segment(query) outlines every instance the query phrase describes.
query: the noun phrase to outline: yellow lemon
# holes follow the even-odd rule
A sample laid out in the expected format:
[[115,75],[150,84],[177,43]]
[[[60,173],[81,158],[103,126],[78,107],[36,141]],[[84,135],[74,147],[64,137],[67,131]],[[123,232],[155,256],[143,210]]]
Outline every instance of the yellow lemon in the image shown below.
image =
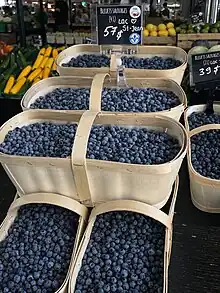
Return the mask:
[[172,22],[168,22],[170,23],[167,23],[167,29],[169,29],[174,28],[174,24]]
[[156,25],[154,25],[152,31],[157,31],[158,29]]
[[172,36],[176,36],[176,30],[173,28],[169,28],[168,31],[169,35]]
[[145,37],[149,36],[149,31],[146,29],[145,28],[143,33]]
[[150,34],[150,36],[156,37],[157,35],[157,31],[151,31]]
[[159,24],[158,26],[158,30],[161,31],[167,30],[166,29],[166,25],[164,24]]
[[168,31],[166,30],[160,30],[158,33],[158,35],[162,37],[163,36],[164,37],[168,36]]
[[149,32],[153,31],[154,25],[152,24],[147,24],[146,28]]

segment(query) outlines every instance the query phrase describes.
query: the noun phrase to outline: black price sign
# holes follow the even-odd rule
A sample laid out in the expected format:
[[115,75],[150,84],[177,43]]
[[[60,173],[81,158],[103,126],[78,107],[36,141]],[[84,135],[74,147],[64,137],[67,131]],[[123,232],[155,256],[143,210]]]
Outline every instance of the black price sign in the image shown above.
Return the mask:
[[142,42],[142,11],[141,6],[123,5],[116,5],[118,6],[110,5],[97,6],[97,16],[98,38],[98,45],[115,45],[119,44],[124,45],[140,45]]
[[192,22],[192,24],[199,24],[204,22],[204,14],[201,12],[197,13],[192,14],[191,18]]
[[205,53],[194,55],[192,55],[192,67],[193,83],[196,85],[201,84],[204,88],[207,87],[208,89],[208,84],[211,83],[220,81],[220,52],[213,52],[211,53]]

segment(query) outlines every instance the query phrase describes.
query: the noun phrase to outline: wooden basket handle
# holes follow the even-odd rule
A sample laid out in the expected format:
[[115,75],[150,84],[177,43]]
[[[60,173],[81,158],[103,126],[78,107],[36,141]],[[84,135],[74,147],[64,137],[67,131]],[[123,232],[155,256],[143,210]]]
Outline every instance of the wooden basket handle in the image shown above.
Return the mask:
[[90,100],[89,109],[92,111],[101,111],[101,107],[102,91],[104,82],[107,77],[109,78],[109,82],[111,80],[110,77],[111,76],[107,73],[99,73],[95,75],[92,82],[90,93]]
[[86,207],[76,201],[72,199],[61,195],[49,193],[31,193],[33,194],[29,194],[23,195],[12,203],[8,212],[9,214],[13,210],[25,205],[33,203],[41,203],[50,204],[62,207],[72,211],[78,214],[84,218],[84,219],[87,217],[88,211]]
[[117,70],[117,56],[114,52],[112,55],[111,53],[110,66],[110,72],[116,72]]
[[189,137],[191,137],[202,132],[210,130],[215,130],[220,129],[220,124],[207,124],[209,125],[204,125],[194,129],[190,131],[189,132]]
[[89,183],[87,171],[86,160],[87,146],[91,129],[94,121],[99,112],[95,111],[85,111],[82,116],[79,122],[76,133],[72,150],[71,159],[72,164],[72,168],[76,184],[78,196],[81,202],[92,201],[92,195],[91,195]]

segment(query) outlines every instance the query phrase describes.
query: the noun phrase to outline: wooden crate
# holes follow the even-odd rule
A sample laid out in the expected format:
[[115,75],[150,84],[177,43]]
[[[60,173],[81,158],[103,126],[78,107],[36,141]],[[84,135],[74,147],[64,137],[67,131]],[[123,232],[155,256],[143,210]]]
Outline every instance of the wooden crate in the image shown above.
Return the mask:
[[[206,40],[216,42],[220,40],[220,33],[197,33],[193,34],[178,34],[177,37],[177,46],[183,49],[187,50],[191,48],[193,43],[194,42],[198,40]],[[214,46],[214,43],[213,44]]]
[[176,46],[177,40],[176,42],[176,37],[170,37],[172,36],[164,37],[155,37],[147,36],[149,37],[144,37],[143,40],[143,44],[146,45],[163,45],[172,46]]

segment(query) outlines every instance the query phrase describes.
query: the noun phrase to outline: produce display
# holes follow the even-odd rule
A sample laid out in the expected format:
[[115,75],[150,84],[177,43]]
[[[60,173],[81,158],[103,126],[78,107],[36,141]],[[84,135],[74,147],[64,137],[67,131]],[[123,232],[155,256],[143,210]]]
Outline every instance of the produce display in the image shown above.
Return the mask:
[[146,37],[150,36],[155,37],[163,37],[172,36],[176,36],[176,31],[173,23],[171,22],[170,22],[166,24],[159,24],[158,26],[156,25],[151,24],[147,24],[143,31],[143,35]]
[[29,292],[54,293],[62,284],[66,276],[70,263],[71,258],[78,225],[79,216],[73,212],[60,207],[47,204],[28,204],[20,208],[16,217],[13,223],[9,229],[8,234],[5,239],[0,242],[0,292],[18,292],[22,293]]
[[[145,69],[157,69],[161,70],[170,69],[176,68],[182,64],[181,61],[177,60],[173,58],[164,58],[157,56],[155,56],[151,58],[139,58],[132,56],[123,56],[122,59],[122,63],[126,68]],[[110,65],[110,59],[108,56],[104,55],[98,55],[90,54],[92,55],[84,54],[73,58],[67,63],[63,63],[62,66],[65,67],[81,67],[85,68],[100,67],[109,67]]]
[[163,58],[159,56],[155,56],[151,58],[140,58],[131,56],[125,56],[123,57],[122,58],[122,64],[127,68],[141,69],[145,69],[162,70],[173,69],[180,66],[183,63],[179,60],[177,60],[173,58]]
[[220,130],[210,130],[208,131],[202,132],[191,137],[191,161],[194,168],[200,175],[213,179],[220,179],[220,172],[219,165],[220,161],[219,157],[220,145]]
[[[92,127],[87,148],[87,158],[93,159],[115,161],[115,162],[139,164],[162,164],[170,161],[175,158],[180,150],[180,146],[177,140],[165,132],[153,131],[143,128],[130,128],[115,126],[99,126]],[[57,124],[49,122],[44,123],[36,123],[21,127],[17,127],[13,130],[9,131],[4,140],[0,145],[0,151],[7,154],[25,156],[52,157],[68,157],[71,153],[77,126],[76,124]]]
[[50,76],[56,68],[55,59],[58,54],[58,49],[50,47],[42,48],[39,52],[35,47],[26,49],[22,48],[14,48],[7,56],[3,56],[0,60],[0,94],[5,95],[20,96],[24,94],[29,87],[40,80],[46,78]]
[[144,293],[148,292],[157,293],[163,293],[164,249],[165,230],[162,224],[144,215],[132,212],[124,212],[110,212],[98,216],[93,227],[91,237],[88,244],[76,282],[76,286],[73,293],[85,293],[90,292],[99,293],[112,292],[131,293]]
[[[181,100],[177,97],[174,93],[170,91],[161,90],[153,88],[135,88],[132,87],[128,88],[104,88],[102,92],[102,98],[101,109],[104,111],[131,112],[155,112],[159,111],[168,110],[179,105]],[[31,109],[44,109],[67,110],[85,110],[89,109],[89,103],[90,89],[86,88],[58,88],[48,93],[44,96],[41,96],[33,103],[30,106]]]
[[71,60],[67,63],[63,63],[62,66],[65,67],[80,67],[87,68],[98,67],[96,68],[105,67],[110,67],[110,57],[109,57],[105,55],[86,54],[83,54],[76,57],[71,58]]
[[215,113],[211,114],[208,114],[204,112],[193,112],[188,118],[188,122],[190,130],[191,130],[198,127],[209,124],[220,124],[220,114]]
[[220,32],[220,21],[218,21],[214,24],[208,24],[208,23],[200,25],[195,25],[191,24],[183,23],[177,27],[176,28],[176,32],[182,34],[187,34],[204,33],[216,33]]

